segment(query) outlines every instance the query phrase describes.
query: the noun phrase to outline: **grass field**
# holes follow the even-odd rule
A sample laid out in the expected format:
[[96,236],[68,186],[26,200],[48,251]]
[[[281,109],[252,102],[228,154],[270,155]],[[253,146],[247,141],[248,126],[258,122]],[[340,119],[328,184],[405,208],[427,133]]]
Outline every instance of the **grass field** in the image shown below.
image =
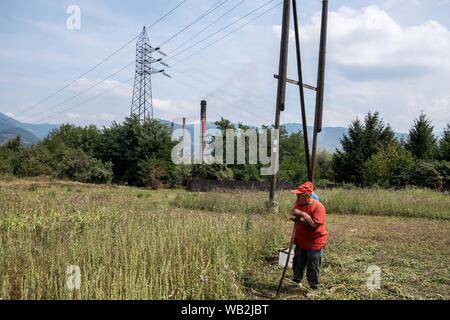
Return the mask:
[[[287,218],[293,199],[289,193],[281,193],[279,198],[280,214],[268,213],[264,206],[267,194],[246,192],[191,194],[181,190],[151,191],[128,187],[84,185],[78,183],[38,180],[31,181],[11,179],[0,182],[0,299],[261,299],[274,294],[281,271],[277,264],[277,250],[287,244],[292,225]],[[327,224],[330,236],[322,268],[322,290],[314,299],[450,299],[450,196],[446,194],[423,190],[388,191],[384,190],[335,190],[318,191],[328,211]],[[372,264],[381,268],[381,290],[369,291],[366,286],[367,270]],[[68,290],[66,268],[71,265],[79,266],[81,271],[81,290]],[[291,286],[287,280],[280,299],[306,299],[305,292]]]

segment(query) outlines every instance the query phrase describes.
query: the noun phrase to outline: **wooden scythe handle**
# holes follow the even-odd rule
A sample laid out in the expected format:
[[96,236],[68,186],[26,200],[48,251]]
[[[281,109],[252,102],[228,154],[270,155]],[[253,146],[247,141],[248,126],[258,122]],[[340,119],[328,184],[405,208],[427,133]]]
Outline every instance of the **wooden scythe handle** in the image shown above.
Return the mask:
[[281,276],[277,291],[275,298],[278,298],[286,272],[288,267],[291,254],[296,232],[297,222],[294,222],[293,230],[292,233],[289,245],[288,255],[286,261],[285,265],[283,269],[282,276]]

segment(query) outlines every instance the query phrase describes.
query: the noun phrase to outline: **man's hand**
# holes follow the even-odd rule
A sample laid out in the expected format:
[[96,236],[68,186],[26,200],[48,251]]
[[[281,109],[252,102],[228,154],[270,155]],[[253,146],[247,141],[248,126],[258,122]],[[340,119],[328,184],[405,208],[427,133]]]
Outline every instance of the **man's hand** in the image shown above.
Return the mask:
[[299,218],[302,218],[308,221],[310,219],[312,220],[310,216],[307,213],[297,209],[294,209],[293,211],[293,215]]
[[291,221],[298,222],[304,222],[304,218],[302,216],[301,218],[297,216],[293,215],[292,215],[290,219]]
[[306,225],[310,227],[314,228],[315,223],[311,217],[307,214],[304,214],[306,215],[302,217],[303,221],[302,222]]
[[297,217],[301,218],[305,213],[295,208],[294,208],[292,212],[293,215]]
[[311,217],[311,216],[306,213],[294,208],[293,211],[293,216],[298,218],[297,222],[298,221],[309,227],[314,229],[318,227],[319,225],[316,223],[314,221]]

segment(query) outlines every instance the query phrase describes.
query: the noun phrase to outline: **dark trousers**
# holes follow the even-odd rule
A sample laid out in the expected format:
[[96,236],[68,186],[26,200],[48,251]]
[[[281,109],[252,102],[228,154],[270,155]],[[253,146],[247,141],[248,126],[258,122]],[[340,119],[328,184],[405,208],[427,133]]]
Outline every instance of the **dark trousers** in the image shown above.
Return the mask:
[[303,279],[305,270],[306,268],[306,275],[310,288],[314,289],[318,289],[319,283],[319,276],[321,263],[323,255],[323,248],[320,250],[304,250],[297,246],[295,248],[293,262],[293,268],[294,274],[293,279],[295,282],[299,282]]

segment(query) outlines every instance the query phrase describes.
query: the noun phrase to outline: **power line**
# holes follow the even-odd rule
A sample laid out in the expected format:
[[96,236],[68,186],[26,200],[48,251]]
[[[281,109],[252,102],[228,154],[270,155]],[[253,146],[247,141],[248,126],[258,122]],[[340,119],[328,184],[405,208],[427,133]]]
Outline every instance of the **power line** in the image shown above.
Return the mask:
[[[269,104],[273,104],[274,102],[239,87],[230,82],[224,81],[202,70],[192,66],[182,61],[174,58],[176,56],[192,47],[193,47],[217,34],[227,28],[233,25],[259,10],[275,0],[270,0],[272,1],[267,2],[240,18],[217,31],[205,38],[199,41],[195,44],[185,49],[181,52],[173,56],[167,55],[169,57],[165,61],[173,59],[177,62],[176,64],[171,66],[171,68],[181,63],[216,80],[227,84],[239,90],[255,97]],[[281,1],[280,3],[259,15],[245,24],[232,31],[209,45],[206,47],[209,47],[218,42],[222,40],[227,36],[241,29],[245,26],[254,21],[281,5]],[[234,9],[246,0],[243,0],[236,5],[219,18],[219,19]],[[216,20],[206,28],[202,29],[201,32],[205,30],[218,20]],[[190,57],[197,53],[201,52],[199,51],[189,56]],[[184,42],[183,44],[177,47],[178,48],[187,42]],[[190,39],[194,38],[197,34],[190,38]],[[176,52],[176,49],[172,50]],[[205,48],[201,49],[204,50]]]
[[[193,45],[187,48],[173,56],[169,56],[165,61],[173,59],[178,62],[170,68],[172,68],[180,63],[182,63],[187,66],[189,65],[182,61],[173,58],[183,52],[217,34],[227,28],[233,25],[247,17],[252,14],[258,11],[262,8],[273,2],[275,0],[271,0],[240,18],[228,25],[224,27]],[[187,57],[190,57],[202,51],[206,48],[211,46],[216,43],[222,40],[233,33],[238,31],[252,22],[258,19],[279,6],[283,2],[279,2],[278,4],[272,7],[260,14],[254,17],[254,18],[223,36],[207,46]],[[273,102],[255,95],[249,91],[245,90],[234,85],[229,82],[226,82],[235,88],[242,91],[246,93],[257,97],[267,103],[273,103]],[[205,72],[197,68],[190,66],[191,67],[219,81],[224,82],[223,80],[217,78],[212,76]],[[206,83],[186,73],[183,73],[189,76],[200,82]],[[240,100],[245,101],[250,104],[254,105],[254,104],[243,99],[239,98]],[[263,110],[269,111],[268,110],[263,108]],[[183,74],[179,69],[177,70]]]
[[[184,56],[184,60],[186,60],[191,57],[201,52],[217,43],[232,34],[238,31],[244,27],[260,18],[271,11],[280,6],[283,2],[279,2],[278,4],[272,7],[260,14],[255,17],[246,23],[233,30],[204,47],[185,57]],[[172,67],[178,64],[179,63],[175,63]],[[174,55],[177,56],[178,54]],[[170,59],[171,58],[167,59],[170,60]]]
[[211,97],[221,101],[235,109],[239,110],[241,112],[245,112],[265,121],[266,122],[267,121],[272,122],[268,118],[264,118],[259,115],[248,110],[243,111],[243,110],[237,107],[233,104],[226,100],[217,96],[207,92],[192,85],[184,81],[174,77],[170,78],[172,79],[183,84],[183,85],[187,86],[204,94],[211,96]]
[[254,93],[248,90],[242,88],[234,84],[233,82],[224,80],[217,77],[203,70],[191,65],[186,63],[186,62],[176,59],[173,60],[179,63],[177,64],[182,64],[209,77],[234,88],[263,101],[268,105],[272,105],[276,103],[275,102]]
[[174,52],[188,43],[202,33],[218,22],[222,19],[241,5],[247,0],[240,0],[239,2],[227,11],[218,17],[205,27],[199,31],[191,37],[179,45],[174,49],[172,51]]
[[137,36],[136,36],[104,59],[93,67],[70,82],[64,86],[33,105],[25,110],[16,115],[16,117],[21,115],[33,109],[37,106],[48,100],[64,90],[69,87],[83,77],[101,65],[107,61],[113,56],[130,44],[132,42],[137,39]]
[[[258,15],[251,20],[235,29],[228,33],[224,36],[218,39],[212,43],[188,56],[188,58],[202,51],[206,48],[209,47],[222,40],[233,33],[236,32],[249,24],[254,21],[263,16],[277,7],[281,4],[281,2],[275,6],[270,8],[262,13]],[[204,13],[192,23],[188,26],[188,27],[205,17],[205,13]],[[250,14],[255,12],[265,6],[269,3],[273,2],[275,0],[272,0],[267,3],[253,11]],[[261,118],[259,119],[267,120],[254,113],[247,111],[247,113],[255,115],[255,116]],[[102,95],[113,90],[108,90],[108,91],[91,99],[89,99],[89,101],[93,100]],[[229,102],[213,95],[211,95],[211,96],[223,101],[228,104],[229,104]],[[217,9],[217,4],[209,10],[213,10]],[[178,60],[178,61],[174,66],[182,62],[182,61]],[[203,90],[196,88],[194,89],[204,92]],[[182,82],[182,80],[177,79],[177,81]],[[59,114],[64,112],[67,110],[65,110],[57,114]],[[187,30],[186,26],[183,30]],[[72,107],[68,109],[72,109],[74,107]],[[99,83],[104,82],[103,80]],[[238,20],[242,20],[242,18]],[[248,16],[249,14],[245,15]],[[79,105],[74,106],[75,107]],[[42,121],[44,120],[39,120]]]
[[[172,13],[176,10],[188,0],[184,0],[179,3],[173,8],[157,20],[154,23],[147,27],[147,30],[151,29],[153,27],[161,21],[163,20]],[[136,37],[137,38],[139,35]]]
[[[162,45],[167,43],[183,32],[196,23],[200,21],[207,16],[216,10],[230,0],[221,0],[211,7],[192,22],[178,32],[173,35],[157,47],[161,47]],[[149,27],[152,27],[158,22],[169,15],[169,14],[175,10],[185,2],[188,0],[185,0],[180,3],[174,8],[163,16]],[[76,79],[60,90],[61,91],[71,85],[77,81],[83,76],[89,72],[87,72],[81,76],[77,79]],[[98,85],[108,79],[104,79],[95,85]],[[22,114],[30,110],[31,108],[21,113]],[[139,35],[132,39],[133,40],[137,39]],[[58,106],[66,102],[59,103]],[[87,88],[89,89],[84,91],[88,91],[92,88]],[[81,95],[80,93],[75,96]],[[73,100],[71,98],[67,100]],[[55,109],[53,107],[49,109]],[[42,102],[38,103],[39,104]]]
[[222,0],[224,1],[219,1],[206,11],[197,18],[191,23],[170,37],[157,47],[161,47],[166,44],[185,31],[192,26],[200,21],[219,8],[229,1],[230,0]]
[[98,86],[112,77],[134,64],[134,61],[133,61],[115,72],[111,74],[102,80],[99,81],[93,85],[71,97],[47,109],[26,118],[24,119],[31,119],[36,116],[54,109],[88,92],[92,89]]
[[[91,72],[103,64],[138,38],[140,34],[138,34],[123,45],[113,52],[87,71],[82,74],[61,88],[31,106],[25,110],[21,111],[16,117],[21,115],[29,111],[37,106],[53,97],[67,88],[83,77]],[[150,26],[150,28],[154,26],[165,18],[177,9],[188,0],[182,0],[178,5],[173,8],[168,12],[161,17]]]
[[[227,95],[243,102],[248,105],[258,108],[258,109],[266,112],[271,115],[273,114],[273,110],[265,108],[260,105],[256,104],[251,101],[231,93],[228,90],[226,93]],[[189,73],[182,71],[178,68],[176,72],[178,72],[184,74],[184,75],[193,79],[200,83],[201,83],[214,89],[216,89],[214,86],[207,82],[196,77]],[[295,115],[289,112],[285,112],[289,115],[295,117]],[[224,83],[226,82],[221,81]],[[210,95],[210,93],[207,94]]]
[[[181,63],[214,79],[221,82],[231,86],[239,90],[248,94],[256,97],[268,104],[273,104],[273,102],[268,100],[249,91],[241,88],[237,86],[230,82],[226,82],[214,76],[213,76],[202,70],[187,64],[187,63],[180,60],[173,58],[181,53],[179,53],[174,56],[169,56],[165,61],[173,59],[178,63],[170,67],[172,68]],[[228,33],[224,36],[212,43],[206,47],[209,47],[235,32],[241,29],[252,22],[263,16],[274,9],[283,3],[281,2],[276,5],[270,8],[264,12],[258,15],[251,20],[237,28]],[[216,34],[241,20],[271,3],[273,0],[266,3],[259,7],[242,17],[230,24],[222,28],[216,32],[202,40],[201,40],[192,46],[183,50],[185,51],[201,42],[202,42]],[[177,69],[177,71],[185,74],[198,81],[206,84],[210,86],[209,84]],[[195,53],[190,55],[189,57],[194,55],[205,49],[205,47]],[[250,104],[254,105],[254,104],[240,98],[243,101],[245,101]],[[267,109],[263,109],[267,111]]]
[[[227,91],[226,94],[229,96],[244,102],[247,104],[251,105],[260,109],[272,115],[273,111],[265,108],[263,108],[259,105],[257,105],[250,101],[242,98]],[[180,71],[182,70],[177,69],[176,73],[177,72],[181,73],[201,83],[214,89],[218,89],[213,86],[205,81],[202,80],[186,72]]]
[[134,80],[134,76],[123,83],[121,83],[117,85],[112,88],[105,91],[101,93],[82,102],[63,110],[53,115],[40,119],[38,122],[44,121],[71,110],[77,107],[92,101],[103,96],[108,93],[122,86],[127,83],[132,82],[130,81]]
[[[172,58],[176,57],[190,49],[197,46],[207,40],[218,34],[224,30],[225,30],[241,21],[254,13],[265,7],[274,1],[275,0],[271,0],[267,2],[260,6],[243,16],[231,23],[221,28],[215,32],[200,40],[186,48],[173,55],[172,56],[171,54]],[[258,16],[255,19],[250,21],[249,23],[252,22],[266,13],[275,8],[275,7]],[[229,34],[234,33],[234,32],[239,30],[241,28],[239,28],[234,31],[229,33]],[[165,61],[171,60],[171,58],[170,58]],[[248,23],[242,26],[242,27],[248,24]]]

